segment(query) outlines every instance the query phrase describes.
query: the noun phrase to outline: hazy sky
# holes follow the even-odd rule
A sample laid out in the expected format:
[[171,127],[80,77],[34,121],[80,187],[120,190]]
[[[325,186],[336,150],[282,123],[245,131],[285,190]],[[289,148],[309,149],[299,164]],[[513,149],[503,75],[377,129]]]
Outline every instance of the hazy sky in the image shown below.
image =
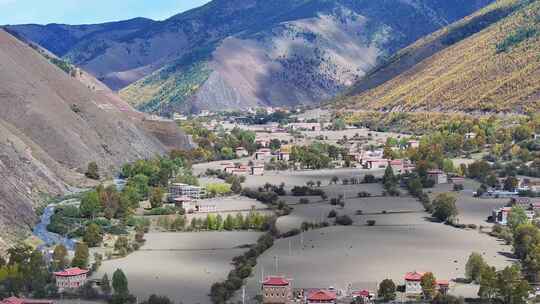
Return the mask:
[[84,24],[123,20],[136,17],[144,17],[158,20],[162,20],[176,14],[209,2],[209,0],[0,0],[0,25],[10,24],[33,23],[43,24],[52,23]]

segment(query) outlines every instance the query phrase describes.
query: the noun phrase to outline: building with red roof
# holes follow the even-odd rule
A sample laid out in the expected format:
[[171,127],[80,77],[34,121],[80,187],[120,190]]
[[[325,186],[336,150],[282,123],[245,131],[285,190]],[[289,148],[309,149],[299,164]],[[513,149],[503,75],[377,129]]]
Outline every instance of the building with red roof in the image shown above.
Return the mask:
[[[410,272],[406,273],[405,278],[405,294],[409,297],[416,297],[421,295],[422,293],[421,281],[423,276],[427,273],[414,271],[415,272]],[[436,280],[438,291],[445,294],[449,288],[449,281],[445,280]]]
[[85,284],[87,280],[88,270],[75,267],[76,268],[71,268],[56,272],[53,273],[55,277],[56,281],[56,285],[59,291],[62,292],[67,289],[76,289],[81,287]]
[[316,290],[309,293],[306,300],[307,304],[335,304],[336,302],[337,296],[335,292],[322,289],[318,290]]
[[46,300],[30,299],[14,297],[10,297],[4,299],[0,301],[0,304],[53,304],[53,300]]
[[280,276],[268,276],[262,283],[262,288],[263,304],[288,304],[292,302],[292,290],[291,285],[289,280],[284,277]]

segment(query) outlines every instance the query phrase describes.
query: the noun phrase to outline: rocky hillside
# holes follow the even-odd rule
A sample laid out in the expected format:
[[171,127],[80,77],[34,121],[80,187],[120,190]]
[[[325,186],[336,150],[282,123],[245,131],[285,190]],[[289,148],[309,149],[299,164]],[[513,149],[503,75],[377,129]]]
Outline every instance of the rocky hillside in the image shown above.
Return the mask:
[[29,25],[9,26],[9,30],[37,43],[54,53],[82,67],[112,88],[121,90],[121,96],[140,109],[150,112],[195,111],[202,109],[219,109],[242,108],[259,105],[291,105],[317,102],[334,96],[353,84],[380,61],[421,37],[449,24],[492,2],[491,0],[305,0],[215,0],[202,7],[172,17],[162,22],[137,19],[115,24],[79,26],[52,25],[44,26]]
[[500,0],[495,3],[468,17],[425,38],[402,50],[389,60],[375,69],[353,87],[345,97],[338,99],[337,108],[418,111],[514,112],[540,112],[540,0]]
[[109,91],[103,90],[93,90],[68,74],[34,49],[4,31],[0,30],[0,112],[0,197],[0,249],[19,232],[27,230],[36,218],[32,208],[47,196],[60,194],[72,187],[80,187],[89,184],[82,174],[89,162],[96,161],[104,176],[125,162],[166,152],[166,148],[156,137],[138,126],[144,117]]

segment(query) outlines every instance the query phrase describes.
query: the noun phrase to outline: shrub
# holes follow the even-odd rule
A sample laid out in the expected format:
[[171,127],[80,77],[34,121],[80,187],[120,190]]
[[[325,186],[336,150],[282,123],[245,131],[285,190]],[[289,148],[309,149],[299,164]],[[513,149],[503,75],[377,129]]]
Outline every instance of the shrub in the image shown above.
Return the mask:
[[364,191],[360,192],[359,192],[357,196],[359,197],[357,198],[364,198],[369,197],[372,195],[368,192]]
[[363,210],[356,210],[356,215],[362,215],[363,214]]
[[364,178],[363,182],[368,184],[371,183],[376,183],[377,181],[377,180],[374,175],[368,174],[364,176]]
[[301,198],[299,201],[300,204],[309,204],[309,202],[310,202],[308,198]]
[[346,215],[342,215],[344,216],[340,216],[336,217],[335,223],[339,225],[348,226],[353,224],[353,220],[348,216]]
[[368,220],[367,223],[368,226],[374,226],[376,223],[376,221],[374,220]]
[[328,215],[328,218],[333,218],[337,217],[337,212],[335,210],[331,210]]

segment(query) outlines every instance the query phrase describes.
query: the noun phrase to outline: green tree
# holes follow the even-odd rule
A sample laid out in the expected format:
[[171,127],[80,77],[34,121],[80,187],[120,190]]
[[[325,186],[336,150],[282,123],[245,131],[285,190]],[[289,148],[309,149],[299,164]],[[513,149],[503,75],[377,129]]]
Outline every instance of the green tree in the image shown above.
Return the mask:
[[465,272],[466,278],[471,280],[477,283],[479,283],[482,274],[483,268],[487,267],[487,266],[483,258],[479,253],[473,252],[469,257],[465,267]]
[[379,298],[382,298],[384,302],[388,302],[394,300],[396,297],[396,286],[394,282],[390,279],[384,279],[379,285],[378,294]]
[[485,265],[487,267],[483,267],[480,278],[480,283],[479,281],[480,286],[478,294],[482,299],[486,299],[490,301],[496,297],[497,291],[497,277],[496,268]]
[[525,209],[520,206],[516,205],[514,206],[513,206],[507,220],[508,224],[508,228],[509,227],[513,230],[515,230],[520,225],[528,223],[528,218]]
[[153,187],[150,194],[150,203],[152,208],[159,208],[163,206],[163,199],[164,193],[163,188],[159,187]]
[[129,295],[128,279],[127,278],[124,273],[121,269],[117,269],[113,274],[112,283],[113,290],[115,295],[120,295],[125,296]]
[[114,249],[122,256],[126,255],[128,253],[129,249],[129,242],[126,236],[119,236],[114,245]]
[[87,171],[85,172],[85,176],[88,178],[96,180],[98,180],[100,179],[99,170],[98,166],[96,162],[90,162],[87,167]]
[[504,190],[509,191],[514,191],[517,187],[519,183],[518,179],[517,178],[512,176],[508,176],[504,181]]
[[522,278],[520,269],[518,265],[513,265],[507,267],[501,271],[497,275],[497,294],[500,299],[505,303],[520,304],[525,304],[529,294],[530,288],[529,284],[524,280]]
[[112,291],[111,284],[107,274],[104,274],[101,280],[101,284],[100,287],[102,292],[106,295],[110,295]]
[[142,199],[148,197],[149,191],[149,184],[150,180],[148,176],[141,174],[137,174],[128,180],[128,185],[134,187],[134,188]]
[[540,244],[540,230],[535,226],[531,224],[522,224],[517,227],[514,231],[513,236],[513,245],[514,253],[518,259],[523,260],[529,255],[537,244]]
[[235,178],[232,183],[231,186],[231,191],[232,191],[237,194],[241,192],[242,191],[242,187],[239,179],[237,178]]
[[91,191],[87,193],[83,196],[83,197],[80,204],[80,211],[81,215],[87,218],[94,218],[101,210],[101,205],[99,197],[97,191]]
[[94,223],[89,224],[87,227],[83,237],[83,241],[90,247],[95,247],[99,246],[103,239],[102,234],[101,227]]
[[56,246],[53,252],[53,269],[57,271],[60,270],[65,269],[69,262],[68,259],[68,253],[67,248],[63,245],[61,244]]
[[437,288],[436,279],[432,272],[427,272],[422,276],[421,283],[422,291],[424,295],[425,298],[429,300],[433,299],[437,291],[436,286]]
[[78,267],[83,269],[87,269],[88,265],[89,254],[89,250],[87,244],[83,243],[77,243],[75,247],[75,252],[74,257],[72,261],[72,267]]
[[439,193],[433,201],[433,216],[438,220],[442,222],[446,221],[450,221],[459,214],[456,205],[456,197],[450,193]]

